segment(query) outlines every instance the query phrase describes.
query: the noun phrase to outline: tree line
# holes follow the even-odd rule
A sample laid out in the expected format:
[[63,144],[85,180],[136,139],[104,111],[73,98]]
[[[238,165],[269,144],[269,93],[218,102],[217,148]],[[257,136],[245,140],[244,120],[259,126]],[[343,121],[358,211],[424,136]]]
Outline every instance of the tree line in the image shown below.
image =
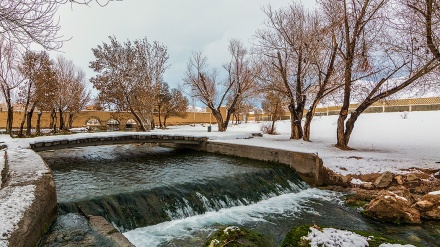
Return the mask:
[[[274,115],[280,115],[280,105],[284,104],[290,113],[291,121],[291,139],[311,140],[311,123],[317,106],[327,99],[342,105],[337,122],[337,134],[336,147],[349,150],[349,141],[358,117],[373,103],[384,100],[396,93],[404,90],[411,91],[439,89],[438,70],[440,63],[438,20],[440,16],[439,2],[434,0],[419,1],[405,0],[319,0],[317,9],[309,10],[299,3],[292,3],[288,6],[275,11],[269,6],[263,9],[267,17],[263,28],[256,31],[253,42],[252,52],[248,52],[237,40],[230,40],[229,50],[231,54],[231,61],[224,66],[227,77],[218,83],[216,71],[208,69],[207,58],[196,52],[190,59],[184,82],[195,91],[195,95],[208,107],[212,110],[217,120],[220,131],[225,131],[228,123],[215,113],[219,104],[226,103],[228,111],[226,118],[238,110],[235,106],[247,98],[262,94],[265,99],[263,106]],[[349,113],[349,105],[354,101],[359,103],[356,109]]]
[[41,116],[44,111],[51,113],[50,129],[56,130],[67,130],[72,127],[73,120],[75,115],[85,108],[91,98],[84,71],[62,56],[59,56],[53,61],[45,50],[40,52],[28,50],[21,56],[5,42],[0,40],[0,82],[3,97],[5,101],[8,114],[7,116],[6,133],[12,134],[12,125],[14,117],[14,111],[13,104],[16,103],[23,107],[23,115],[18,132],[18,136],[30,136],[32,128],[32,120],[36,113],[37,119],[35,129],[38,136],[41,130]]
[[[312,140],[311,124],[317,106],[328,100],[342,105],[338,118],[336,146],[342,149],[349,149],[348,144],[356,122],[360,115],[375,102],[382,101],[403,90],[410,92],[429,90],[439,86],[437,79],[440,62],[439,39],[439,0],[416,1],[408,0],[317,0],[317,8],[311,10],[298,3],[292,2],[289,6],[276,10],[269,6],[262,8],[267,17],[263,27],[256,31],[249,49],[239,40],[231,38],[228,48],[230,60],[223,65],[220,71],[209,66],[207,57],[200,52],[194,52],[188,61],[186,74],[182,78],[183,84],[193,97],[197,99],[210,109],[217,122],[219,131],[226,131],[230,122],[242,112],[248,111],[254,99],[264,99],[264,108],[276,117],[285,108],[289,111],[291,120],[291,139]],[[109,36],[110,41],[91,49],[96,59],[88,66],[98,74],[90,80],[99,93],[96,101],[101,108],[131,111],[144,131],[151,130],[154,112],[159,112],[159,125],[165,124],[171,108],[163,104],[173,99],[182,99],[171,104],[177,107],[188,103],[181,90],[167,92],[168,86],[162,77],[168,67],[168,52],[165,46],[156,41],[150,42],[145,38],[121,43],[115,37]],[[30,25],[26,32],[5,30],[4,22],[0,22],[4,31],[0,33],[7,42],[26,44],[34,41],[49,49],[56,47],[59,41],[56,35],[57,26],[50,17],[55,7],[48,4],[47,12],[39,12],[41,22],[49,27],[45,37],[26,35],[40,29]],[[2,90],[7,98],[9,88],[17,87],[17,79]],[[357,108],[349,113],[349,104],[354,101],[358,102]],[[40,70],[41,76],[50,78],[51,71]],[[220,107],[225,105],[227,109],[225,117],[220,112]],[[30,8],[29,1],[21,0],[21,4]],[[2,15],[2,20],[9,20],[11,15]],[[25,102],[29,109],[33,109],[33,104]],[[51,94],[51,90],[45,89],[46,96]],[[10,31],[17,35],[3,35]]]

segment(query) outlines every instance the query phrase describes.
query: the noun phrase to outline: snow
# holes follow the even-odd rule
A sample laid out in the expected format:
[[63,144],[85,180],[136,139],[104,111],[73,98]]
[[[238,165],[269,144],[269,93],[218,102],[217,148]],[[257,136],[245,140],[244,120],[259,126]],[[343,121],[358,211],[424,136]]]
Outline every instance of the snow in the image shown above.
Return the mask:
[[261,123],[250,123],[230,126],[225,133],[216,132],[217,126],[212,127],[213,132],[206,132],[205,127],[199,125],[195,127],[183,126],[170,127],[170,129],[160,131],[168,133],[191,133],[195,135],[204,135],[209,137],[211,141],[233,143],[256,146],[260,146],[307,153],[315,153],[322,159],[325,166],[340,174],[345,175],[351,174],[355,175],[377,173],[389,171],[395,174],[405,174],[414,169],[440,169],[440,143],[438,139],[440,135],[440,111],[429,111],[427,112],[409,112],[407,119],[403,119],[400,112],[388,113],[365,113],[360,116],[353,131],[349,145],[356,150],[344,151],[334,147],[336,140],[336,128],[337,116],[330,116],[314,117],[311,128],[311,142],[299,140],[290,140],[290,121],[280,121],[275,124],[279,135],[265,135],[249,139],[252,133],[260,132]]
[[353,179],[349,182],[351,182],[351,184],[356,185],[361,185],[365,183],[361,180],[359,179]]
[[223,231],[225,234],[229,235],[230,230],[232,232],[241,230],[237,227],[235,226],[230,226],[226,227]]
[[35,198],[34,193],[35,189],[35,185],[29,185],[25,186],[20,186],[14,187],[10,186],[6,187],[0,191],[0,247],[9,245],[7,239],[13,231],[17,226],[23,215],[26,209],[31,206]]
[[440,195],[440,191],[432,191],[434,192],[430,192],[429,194],[436,195]]
[[[293,151],[317,154],[323,161],[325,166],[342,175],[354,174],[354,175],[389,172],[396,174],[404,174],[415,168],[420,169],[440,169],[440,143],[438,139],[440,135],[440,111],[429,111],[425,112],[409,112],[407,119],[403,119],[400,112],[386,113],[365,113],[360,116],[353,131],[349,145],[356,150],[344,151],[334,147],[336,140],[336,126],[337,116],[330,116],[314,117],[311,128],[311,142],[299,140],[290,140],[290,121],[279,121],[275,124],[279,135],[265,135],[252,138],[252,133],[260,133],[260,127],[262,123],[249,123],[229,126],[227,132],[217,132],[217,125],[212,125],[212,132],[207,132],[207,125],[185,126],[172,126],[165,130],[157,129],[145,134],[163,134],[193,136],[206,136],[212,141],[274,148]],[[12,145],[18,148],[27,148],[30,142],[45,140],[76,139],[92,135],[89,133],[81,133],[72,135],[48,136],[26,139],[14,139],[8,142],[8,145]],[[116,136],[134,132],[103,132],[92,134],[95,136]]]
[[[312,123],[311,142],[307,142],[300,140],[290,140],[290,121],[277,122],[276,127],[279,135],[263,135],[263,137],[253,137],[254,132],[259,134],[261,123],[251,123],[235,125],[231,125],[226,132],[218,132],[216,124],[212,126],[212,132],[207,132],[207,125],[185,126],[174,126],[164,130],[154,130],[149,133],[135,133],[148,135],[156,133],[161,134],[192,136],[206,136],[212,141],[274,148],[298,152],[315,153],[322,159],[325,166],[342,175],[380,173],[387,171],[397,174],[404,174],[421,168],[425,169],[440,170],[440,127],[440,111],[409,112],[405,120],[400,113],[376,113],[362,114],[357,122],[349,144],[355,150],[343,151],[334,147],[336,140],[336,126],[337,116],[329,116],[315,117]],[[134,132],[102,132],[100,133],[82,133],[71,135],[49,136],[33,138],[20,138],[12,139],[6,135],[0,135],[0,142],[8,144],[8,161],[10,165],[8,186],[0,190],[0,246],[7,245],[6,239],[14,228],[26,207],[30,206],[34,198],[34,186],[24,184],[30,180],[35,180],[43,174],[49,172],[39,156],[29,149],[29,143],[41,140],[75,139],[87,136],[113,136],[122,135]],[[340,235],[349,237],[347,241],[354,241],[350,244],[362,243],[363,239],[344,232],[329,230]],[[322,236],[322,241],[340,241],[326,236]],[[0,165],[5,163],[0,157]],[[361,180],[351,180],[357,184]],[[431,194],[440,194],[439,190]],[[314,231],[316,235],[321,234]]]
[[[364,247],[369,246],[368,238],[362,236],[352,232],[348,231],[331,228],[325,228],[321,230],[312,227],[310,228],[311,232],[304,239],[310,241],[310,247],[316,247],[320,246],[325,247],[331,247],[335,246],[346,247]],[[378,246],[381,247],[415,247],[414,245],[406,244],[405,245],[397,244],[384,243]]]
[[[50,172],[41,157],[30,149],[22,149],[21,146],[25,146],[27,142],[20,141],[16,142],[6,135],[0,135],[0,140],[8,144],[7,154],[9,169],[7,184],[5,187],[0,190],[0,246],[8,246],[8,239],[13,231],[17,226],[27,208],[31,206],[35,198],[35,192],[36,186],[29,183],[37,180],[44,174]],[[4,159],[0,160],[4,166]],[[0,155],[4,155],[4,152],[0,152]]]
[[[5,150],[0,150],[0,173],[1,174],[2,174],[3,169],[5,168]],[[0,188],[2,187],[2,183],[1,179],[0,179]],[[2,178],[1,177],[2,176],[0,175],[0,178]]]
[[403,245],[399,244],[392,244],[388,243],[384,243],[378,246],[381,247],[415,247],[414,245],[408,244]]
[[323,246],[326,247],[336,246],[345,247],[362,247],[369,246],[368,242],[366,237],[361,236],[355,233],[348,231],[331,228],[325,228],[321,231],[313,227],[310,228],[311,231],[305,239],[310,241],[310,246],[313,247]]

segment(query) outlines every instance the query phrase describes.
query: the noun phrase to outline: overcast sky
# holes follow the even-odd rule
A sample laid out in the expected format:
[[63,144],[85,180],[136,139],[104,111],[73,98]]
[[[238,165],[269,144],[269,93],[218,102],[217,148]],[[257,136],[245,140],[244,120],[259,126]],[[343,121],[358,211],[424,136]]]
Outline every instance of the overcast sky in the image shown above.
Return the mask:
[[[167,46],[169,55],[169,68],[163,77],[173,88],[181,82],[186,70],[186,64],[193,51],[202,51],[211,66],[219,69],[222,64],[228,61],[229,57],[227,49],[229,40],[233,38],[239,38],[247,47],[255,32],[266,18],[261,8],[270,4],[273,9],[288,6],[293,0],[154,0],[114,0],[104,7],[99,7],[96,3],[89,6],[64,4],[58,9],[61,27],[61,33],[66,38],[72,38],[66,42],[61,50],[61,54],[85,70],[89,78],[95,74],[88,68],[89,62],[95,59],[91,50],[104,42],[108,43],[108,36],[115,36],[120,42],[147,37],[150,42],[156,40]],[[312,8],[315,0],[304,0],[303,4]],[[51,53],[55,57],[57,53]]]

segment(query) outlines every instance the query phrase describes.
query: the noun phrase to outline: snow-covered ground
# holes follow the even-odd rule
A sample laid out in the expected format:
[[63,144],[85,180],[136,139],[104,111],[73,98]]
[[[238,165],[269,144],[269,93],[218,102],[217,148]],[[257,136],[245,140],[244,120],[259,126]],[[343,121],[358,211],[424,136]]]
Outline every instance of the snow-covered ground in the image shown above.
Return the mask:
[[[311,142],[305,142],[301,140],[290,140],[290,121],[277,122],[278,135],[267,135],[251,138],[252,133],[260,132],[261,123],[249,123],[230,126],[227,132],[218,132],[216,126],[212,125],[212,132],[207,132],[207,125],[185,126],[174,126],[164,130],[154,130],[153,133],[163,133],[179,135],[206,136],[212,141],[269,147],[294,151],[318,154],[323,160],[325,166],[340,174],[357,174],[380,173],[386,171],[390,171],[394,173],[407,173],[412,168],[440,170],[440,111],[433,111],[429,112],[410,112],[405,119],[403,113],[386,113],[362,114],[356,124],[349,146],[355,149],[351,151],[343,151],[334,147],[336,140],[336,126],[337,116],[331,116],[315,117],[312,126]],[[24,208],[33,201],[33,186],[24,186],[10,189],[7,187],[0,190],[0,220],[0,229],[3,236],[0,240],[0,246],[8,245],[6,238],[16,225]],[[47,139],[76,138],[89,133],[82,133],[68,136],[49,136],[25,139],[12,139],[6,135],[0,135],[0,142],[4,142],[8,145],[9,155],[14,157],[13,174],[22,174],[21,178],[26,179],[30,176],[39,177],[42,171],[29,169],[29,161],[37,161],[36,154],[29,150],[29,143],[38,140]],[[125,134],[123,132],[104,132],[96,134],[104,136]],[[0,162],[4,164],[4,159],[0,158]],[[26,195],[25,201],[20,195]],[[27,174],[20,173],[25,169]],[[17,177],[17,181],[22,181]]]
[[[165,130],[156,129],[151,132],[156,133],[197,136],[207,136],[211,141],[268,147],[307,153],[316,153],[323,161],[325,166],[342,175],[355,174],[381,173],[385,171],[390,171],[396,174],[408,173],[411,168],[426,169],[440,169],[440,111],[429,111],[425,112],[409,112],[406,119],[403,117],[404,113],[376,113],[362,114],[356,123],[349,145],[356,150],[343,151],[335,147],[336,139],[336,126],[337,116],[329,116],[315,117],[312,123],[311,132],[311,143],[300,140],[290,140],[290,121],[280,121],[276,122],[277,135],[267,135],[251,138],[252,133],[258,133],[262,124],[253,122],[249,123],[229,126],[227,132],[218,132],[216,124],[212,124],[212,132],[206,132],[209,124],[192,126],[171,126]],[[24,139],[13,139],[12,143],[8,140],[8,145],[18,148],[27,148],[29,142],[40,140],[75,138],[89,135],[89,133],[81,133],[72,135],[48,136]],[[93,135],[105,136],[127,134],[124,132],[101,132]],[[0,134],[0,142],[4,139]]]
[[262,123],[251,123],[235,125],[231,125],[225,133],[216,132],[217,127],[213,125],[213,132],[207,134],[206,127],[198,126],[194,127],[188,126],[180,126],[172,127],[164,132],[192,133],[198,135],[208,135],[212,141],[226,142],[268,147],[308,153],[316,153],[323,161],[325,166],[340,174],[358,174],[381,173],[385,171],[390,171],[397,174],[406,173],[412,168],[433,169],[440,169],[440,111],[431,111],[427,112],[411,112],[407,114],[407,119],[403,118],[404,113],[376,113],[362,114],[357,121],[349,145],[356,150],[343,151],[335,147],[336,139],[336,128],[337,116],[329,116],[315,117],[312,123],[311,134],[312,143],[299,140],[290,140],[290,121],[280,121],[276,123],[278,135],[266,135],[249,139],[244,139],[251,133],[259,132]]

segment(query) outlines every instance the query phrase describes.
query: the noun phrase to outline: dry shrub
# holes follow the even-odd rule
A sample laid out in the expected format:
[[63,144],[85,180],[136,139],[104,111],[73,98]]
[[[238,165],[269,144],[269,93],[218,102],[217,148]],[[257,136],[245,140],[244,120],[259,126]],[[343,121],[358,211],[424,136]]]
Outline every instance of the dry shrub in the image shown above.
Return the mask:
[[278,134],[276,130],[276,125],[274,125],[273,131],[272,128],[272,122],[262,122],[260,126],[260,130],[265,134],[275,135]]

